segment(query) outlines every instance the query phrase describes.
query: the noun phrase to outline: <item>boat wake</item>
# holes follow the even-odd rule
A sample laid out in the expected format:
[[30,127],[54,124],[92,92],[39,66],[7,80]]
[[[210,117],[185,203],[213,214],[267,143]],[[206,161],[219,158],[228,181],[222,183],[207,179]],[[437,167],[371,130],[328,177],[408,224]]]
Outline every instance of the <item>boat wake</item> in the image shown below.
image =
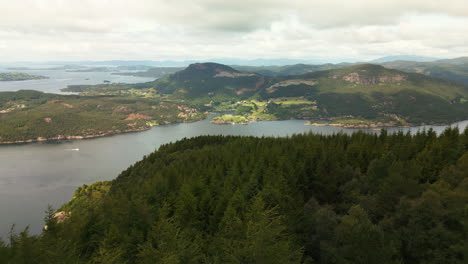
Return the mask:
[[65,149],[65,151],[79,151],[79,148],[73,148],[71,149]]

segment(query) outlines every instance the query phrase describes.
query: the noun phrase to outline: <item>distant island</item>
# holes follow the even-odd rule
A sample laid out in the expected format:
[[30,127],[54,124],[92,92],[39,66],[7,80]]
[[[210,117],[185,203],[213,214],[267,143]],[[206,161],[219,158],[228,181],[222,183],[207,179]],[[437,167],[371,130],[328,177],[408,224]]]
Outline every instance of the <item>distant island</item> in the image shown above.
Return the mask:
[[62,65],[64,66],[50,67],[42,68],[20,67],[10,67],[6,69],[11,70],[17,71],[46,70],[64,70],[68,72],[109,72],[130,71],[141,71],[148,70],[154,67],[144,65],[140,65],[118,66],[104,66],[94,67],[83,65]]
[[17,72],[9,72],[7,73],[0,73],[0,81],[16,81],[33,80],[48,79],[48,77],[23,73]]

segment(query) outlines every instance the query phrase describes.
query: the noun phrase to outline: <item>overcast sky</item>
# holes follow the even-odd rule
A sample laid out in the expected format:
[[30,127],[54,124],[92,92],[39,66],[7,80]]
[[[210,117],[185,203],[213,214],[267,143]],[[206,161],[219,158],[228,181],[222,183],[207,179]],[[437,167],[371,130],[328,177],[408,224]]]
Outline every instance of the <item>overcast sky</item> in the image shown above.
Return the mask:
[[0,0],[0,61],[102,60],[178,60],[220,58],[239,58],[243,59],[272,58],[308,59],[312,58],[358,60],[372,59],[383,56],[404,54],[448,58],[468,55],[468,0],[222,0]]

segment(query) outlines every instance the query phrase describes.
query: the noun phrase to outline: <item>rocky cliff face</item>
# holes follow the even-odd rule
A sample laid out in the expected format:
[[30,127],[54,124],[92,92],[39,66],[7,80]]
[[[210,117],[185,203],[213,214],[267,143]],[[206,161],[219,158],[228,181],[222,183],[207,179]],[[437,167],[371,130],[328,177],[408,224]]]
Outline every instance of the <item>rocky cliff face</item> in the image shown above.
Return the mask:
[[380,83],[395,83],[400,82],[406,80],[407,76],[399,74],[393,75],[373,76],[369,76],[369,75],[356,72],[352,72],[352,73],[346,75],[342,77],[342,80],[354,83],[361,85],[374,85]]

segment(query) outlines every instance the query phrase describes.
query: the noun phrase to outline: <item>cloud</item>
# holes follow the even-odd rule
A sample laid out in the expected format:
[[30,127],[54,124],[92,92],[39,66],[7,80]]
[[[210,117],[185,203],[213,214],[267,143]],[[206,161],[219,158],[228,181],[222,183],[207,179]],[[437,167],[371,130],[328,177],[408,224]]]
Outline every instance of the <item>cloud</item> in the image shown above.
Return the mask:
[[345,2],[341,0],[244,0],[230,1],[208,0],[91,0],[72,1],[68,0],[20,0],[14,1],[0,0],[4,11],[0,17],[0,56],[5,60],[99,59],[178,59],[224,57],[255,58],[281,57],[310,58],[316,57],[364,59],[382,55],[411,53],[429,56],[459,56],[468,54],[468,36],[464,33],[468,27],[468,6],[464,0],[447,0],[442,2],[431,0],[350,0]]

